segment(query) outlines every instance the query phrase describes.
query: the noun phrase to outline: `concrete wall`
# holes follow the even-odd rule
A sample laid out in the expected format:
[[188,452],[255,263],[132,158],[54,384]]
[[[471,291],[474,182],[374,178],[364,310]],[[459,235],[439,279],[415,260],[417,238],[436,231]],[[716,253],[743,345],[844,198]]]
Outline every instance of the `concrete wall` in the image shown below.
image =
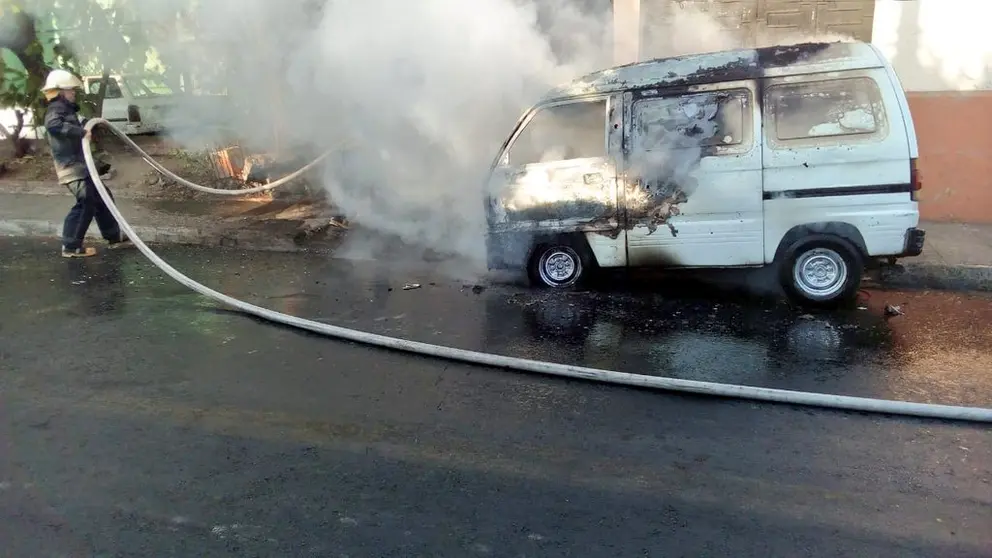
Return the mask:
[[921,215],[926,220],[983,223],[992,224],[992,70],[992,34],[987,29],[992,13],[992,1],[972,0],[877,0],[872,40],[888,57],[908,92],[911,109],[920,143],[920,164],[924,185],[921,195]]
[[899,74],[905,88],[909,91],[967,91],[992,89],[992,74],[988,71],[992,60],[992,34],[987,30],[992,16],[992,2],[984,0],[876,0],[875,16],[871,40],[884,52]]

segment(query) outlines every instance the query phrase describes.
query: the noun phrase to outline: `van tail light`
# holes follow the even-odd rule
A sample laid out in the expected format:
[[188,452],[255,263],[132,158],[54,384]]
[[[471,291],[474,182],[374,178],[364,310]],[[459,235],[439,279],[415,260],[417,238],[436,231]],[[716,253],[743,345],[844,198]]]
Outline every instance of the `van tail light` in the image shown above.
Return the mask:
[[141,118],[139,110],[136,105],[129,105],[127,111],[128,109],[128,122],[141,123]]
[[919,169],[918,159],[913,157],[910,161],[910,175],[911,195],[912,201],[918,201],[918,193],[922,188],[923,185]]

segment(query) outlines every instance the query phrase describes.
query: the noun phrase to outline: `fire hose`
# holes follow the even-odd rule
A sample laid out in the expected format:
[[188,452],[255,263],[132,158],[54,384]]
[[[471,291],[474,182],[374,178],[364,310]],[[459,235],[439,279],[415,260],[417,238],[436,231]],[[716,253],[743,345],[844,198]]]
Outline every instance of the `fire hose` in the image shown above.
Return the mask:
[[[91,138],[83,139],[84,157],[97,191],[123,231],[141,253],[168,276],[205,297],[257,318],[329,337],[377,347],[476,365],[582,380],[683,393],[871,413],[987,423],[992,423],[992,408],[957,406],[817,393],[671,378],[623,372],[505,356],[397,338],[323,323],[275,311],[240,300],[212,289],[184,275],[161,258],[140,239],[121,213],[99,175],[92,151]],[[105,126],[141,155],[155,170],[178,183],[199,191],[224,195],[241,195],[274,189],[296,179],[315,166],[332,152],[326,153],[305,167],[277,181],[253,189],[231,190],[208,188],[182,179],[154,160],[125,134],[104,119],[95,118],[88,121],[85,127],[88,131],[99,125]]]

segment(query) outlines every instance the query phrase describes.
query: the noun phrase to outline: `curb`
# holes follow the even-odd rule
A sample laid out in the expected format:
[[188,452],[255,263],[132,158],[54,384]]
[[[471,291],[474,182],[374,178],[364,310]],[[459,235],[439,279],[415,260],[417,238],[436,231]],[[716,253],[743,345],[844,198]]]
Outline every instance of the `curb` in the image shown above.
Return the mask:
[[938,290],[992,292],[992,266],[970,265],[911,264],[906,264],[898,268],[881,270],[878,280],[880,284],[887,287],[906,288],[926,288]]
[[[337,246],[339,238],[310,238],[298,241],[292,235],[276,234],[263,223],[248,227],[228,230],[220,228],[203,228],[176,226],[132,226],[141,239],[150,244],[171,244],[193,246],[217,247],[259,251],[288,252],[329,253]],[[43,220],[17,219],[19,220],[0,220],[0,236],[30,238],[60,239],[62,224]],[[101,240],[99,232],[92,227],[87,233],[87,239]]]

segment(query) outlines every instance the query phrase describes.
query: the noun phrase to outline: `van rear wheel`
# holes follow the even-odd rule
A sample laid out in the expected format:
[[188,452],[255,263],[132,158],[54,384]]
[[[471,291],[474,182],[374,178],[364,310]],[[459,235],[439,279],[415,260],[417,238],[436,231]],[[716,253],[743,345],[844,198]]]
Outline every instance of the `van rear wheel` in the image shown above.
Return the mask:
[[539,286],[562,289],[574,286],[584,280],[590,267],[590,260],[584,247],[565,239],[538,245],[532,254],[528,267],[528,274],[532,283]]
[[851,301],[856,297],[863,274],[863,262],[860,252],[849,242],[842,238],[824,235],[803,238],[788,249],[781,263],[780,278],[783,287],[790,298],[799,303],[810,306],[832,307]]

